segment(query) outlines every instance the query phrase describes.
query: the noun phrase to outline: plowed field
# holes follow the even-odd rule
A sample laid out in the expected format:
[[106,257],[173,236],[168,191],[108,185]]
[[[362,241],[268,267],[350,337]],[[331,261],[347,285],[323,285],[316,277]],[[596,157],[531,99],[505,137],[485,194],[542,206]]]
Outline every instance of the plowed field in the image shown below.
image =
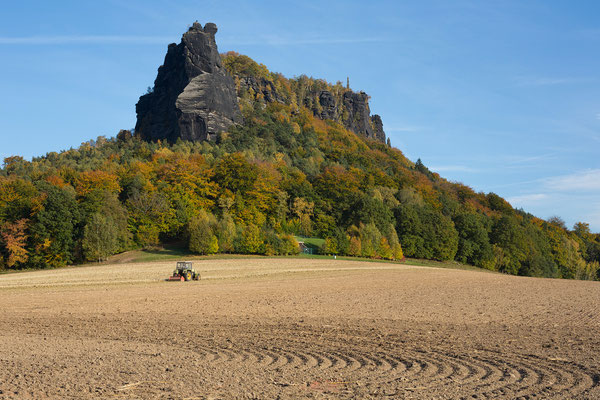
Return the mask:
[[283,258],[201,260],[194,264],[202,274],[201,282],[165,282],[175,263],[162,263],[107,265],[5,275],[0,276],[0,398],[207,399],[251,398],[374,398],[447,399],[521,398],[600,399],[600,283],[514,277],[490,273],[354,261]]

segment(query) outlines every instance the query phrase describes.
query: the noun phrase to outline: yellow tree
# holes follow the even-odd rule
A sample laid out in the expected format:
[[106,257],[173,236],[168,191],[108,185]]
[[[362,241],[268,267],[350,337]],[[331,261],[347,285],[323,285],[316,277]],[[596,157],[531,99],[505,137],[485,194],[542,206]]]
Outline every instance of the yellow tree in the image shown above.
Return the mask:
[[298,218],[301,234],[306,235],[310,235],[312,232],[312,225],[311,218],[313,214],[314,207],[314,203],[307,200],[303,198],[297,197],[294,201],[292,209],[294,213]]
[[27,219],[21,219],[13,223],[5,222],[0,228],[0,237],[8,255],[5,264],[10,268],[20,263],[25,263],[28,258],[26,247],[27,235],[25,233],[28,221]]

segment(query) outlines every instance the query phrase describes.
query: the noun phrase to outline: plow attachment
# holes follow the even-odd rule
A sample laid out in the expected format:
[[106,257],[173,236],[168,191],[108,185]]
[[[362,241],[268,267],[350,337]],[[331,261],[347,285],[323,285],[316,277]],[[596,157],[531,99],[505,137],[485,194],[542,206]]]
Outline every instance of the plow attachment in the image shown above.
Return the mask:
[[165,280],[169,281],[183,281],[185,280],[184,276],[176,275],[172,276],[171,276]]

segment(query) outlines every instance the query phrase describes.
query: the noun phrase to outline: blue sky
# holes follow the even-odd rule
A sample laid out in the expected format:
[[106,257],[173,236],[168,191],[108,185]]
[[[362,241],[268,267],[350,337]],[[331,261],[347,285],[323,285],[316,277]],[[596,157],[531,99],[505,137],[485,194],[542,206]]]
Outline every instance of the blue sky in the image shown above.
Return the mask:
[[17,154],[27,158],[76,146],[100,135],[113,136],[121,129],[135,126],[135,102],[153,82],[169,43],[177,41],[194,20],[218,24],[217,42],[221,52],[236,50],[290,77],[303,74],[333,81],[349,79],[352,89],[366,91],[371,97],[371,111],[381,115],[390,141],[414,161],[419,158],[431,169],[449,179],[469,185],[477,191],[494,192],[539,217],[561,216],[570,227],[576,221],[589,222],[593,231],[600,232],[600,17],[600,4],[596,1],[370,1],[229,1],[86,0],[49,2],[25,0],[4,5],[0,17],[0,158]]

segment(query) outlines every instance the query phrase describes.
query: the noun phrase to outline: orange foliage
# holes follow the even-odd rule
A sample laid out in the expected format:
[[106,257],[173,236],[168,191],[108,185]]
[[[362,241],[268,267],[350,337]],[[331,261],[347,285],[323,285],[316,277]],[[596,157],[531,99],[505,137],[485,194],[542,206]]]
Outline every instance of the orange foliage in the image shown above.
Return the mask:
[[84,171],[76,178],[75,187],[76,191],[79,196],[84,196],[95,190],[101,190],[116,193],[120,192],[120,187],[117,175],[100,170]]
[[28,221],[27,219],[21,219],[13,223],[5,222],[0,228],[0,236],[8,253],[8,257],[5,264],[9,267],[12,267],[18,263],[23,263],[27,261],[28,257],[26,248],[27,236],[25,232]]

